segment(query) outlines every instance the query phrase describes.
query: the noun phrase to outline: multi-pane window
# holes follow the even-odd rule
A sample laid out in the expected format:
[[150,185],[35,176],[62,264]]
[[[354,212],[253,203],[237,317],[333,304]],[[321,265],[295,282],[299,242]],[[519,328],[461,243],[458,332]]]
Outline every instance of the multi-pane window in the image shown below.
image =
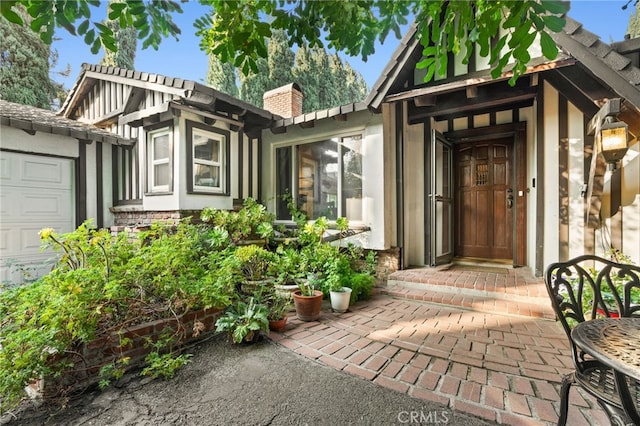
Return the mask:
[[164,129],[153,132],[149,132],[147,140],[147,162],[148,166],[147,179],[149,192],[169,192],[171,189],[172,174],[171,167],[171,159],[172,147],[170,130]]
[[223,185],[223,162],[224,136],[219,134],[208,132],[198,129],[193,129],[192,135],[193,181],[193,189],[197,191],[209,191],[218,192],[222,191]]
[[230,132],[202,123],[186,121],[187,176],[187,192],[191,194],[201,194],[228,195],[230,152]]
[[[362,221],[362,137],[358,136],[338,137],[316,142],[280,148],[276,149],[276,188],[278,199],[287,194],[292,194],[299,209],[307,214],[308,218],[313,219],[324,216],[331,220],[343,216],[353,221]],[[277,219],[290,219],[290,215],[282,203],[277,203]]]

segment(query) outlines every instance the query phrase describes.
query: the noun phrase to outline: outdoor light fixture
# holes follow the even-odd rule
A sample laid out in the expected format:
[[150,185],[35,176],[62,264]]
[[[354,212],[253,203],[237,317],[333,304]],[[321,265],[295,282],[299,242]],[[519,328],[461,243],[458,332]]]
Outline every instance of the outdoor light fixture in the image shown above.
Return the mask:
[[612,169],[616,169],[618,161],[622,159],[628,150],[627,144],[628,140],[628,127],[625,122],[617,121],[613,121],[613,117],[607,117],[600,129],[601,133],[601,143],[602,153],[605,159],[610,165]]

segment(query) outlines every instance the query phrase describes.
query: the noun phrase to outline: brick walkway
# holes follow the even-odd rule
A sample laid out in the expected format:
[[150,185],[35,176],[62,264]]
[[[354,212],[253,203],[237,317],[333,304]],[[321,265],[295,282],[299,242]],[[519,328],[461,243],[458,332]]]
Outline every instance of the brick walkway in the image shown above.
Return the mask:
[[[449,408],[502,424],[515,425],[551,425],[557,422],[561,375],[571,370],[572,363],[566,338],[559,324],[547,319],[489,313],[419,301],[394,298],[380,293],[367,301],[355,303],[346,314],[334,314],[325,304],[321,319],[315,322],[300,322],[292,312],[285,332],[270,334],[271,339],[299,354],[381,385],[418,398],[442,403]],[[571,392],[570,425],[609,425],[608,420],[595,401],[580,389],[575,386]]]

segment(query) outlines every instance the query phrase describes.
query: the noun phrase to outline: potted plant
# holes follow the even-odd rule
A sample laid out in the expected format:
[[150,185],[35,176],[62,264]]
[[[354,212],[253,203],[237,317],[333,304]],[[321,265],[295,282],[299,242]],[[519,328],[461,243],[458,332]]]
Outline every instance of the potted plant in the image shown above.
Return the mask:
[[303,321],[315,321],[320,317],[323,295],[322,291],[315,289],[321,283],[321,279],[316,275],[310,274],[307,279],[299,282],[299,289],[292,293],[297,317]]
[[234,251],[230,266],[235,273],[239,274],[241,281],[240,283],[242,292],[249,295],[260,292],[262,287],[266,285],[271,285],[271,281],[273,277],[272,271],[277,260],[277,256],[273,253],[257,245],[245,245],[238,248]]
[[289,309],[291,298],[279,292],[274,291],[267,301],[269,325],[269,329],[273,331],[281,331],[286,325],[288,317],[287,316]]
[[304,259],[301,253],[295,247],[290,247],[284,248],[282,245],[277,248],[276,253],[278,258],[274,266],[275,272],[275,288],[283,293],[289,293],[298,289],[298,283],[304,279],[304,271],[306,268]]
[[259,303],[252,297],[246,302],[240,300],[228,308],[224,315],[216,321],[216,331],[220,332],[224,331],[228,333],[230,338],[234,343],[238,344],[243,342],[250,343],[257,341],[261,332],[268,332],[269,328],[268,309],[266,305]]
[[325,287],[329,293],[332,309],[334,312],[345,313],[348,309],[351,297],[352,289],[344,284],[352,273],[349,260],[336,249],[333,252],[333,257],[327,260],[325,264],[327,272],[327,276],[325,282]]

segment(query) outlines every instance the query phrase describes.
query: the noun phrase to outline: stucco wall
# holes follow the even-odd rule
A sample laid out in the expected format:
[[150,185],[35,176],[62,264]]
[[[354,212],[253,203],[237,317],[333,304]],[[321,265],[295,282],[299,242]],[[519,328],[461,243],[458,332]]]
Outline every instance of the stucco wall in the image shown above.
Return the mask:
[[274,134],[269,131],[263,131],[262,148],[263,181],[262,186],[263,200],[270,211],[275,212],[276,201],[275,196],[275,148],[294,144],[319,141],[332,137],[362,134],[363,212],[363,220],[359,223],[354,222],[351,224],[369,226],[372,230],[354,237],[349,240],[370,249],[382,250],[390,248],[390,242],[385,239],[385,217],[384,192],[385,184],[394,184],[385,182],[383,170],[388,167],[384,154],[384,147],[382,123],[382,115],[370,113],[368,110],[349,114],[346,121],[338,121],[332,118],[316,121],[314,127],[305,129],[298,126],[289,126],[285,134]]

